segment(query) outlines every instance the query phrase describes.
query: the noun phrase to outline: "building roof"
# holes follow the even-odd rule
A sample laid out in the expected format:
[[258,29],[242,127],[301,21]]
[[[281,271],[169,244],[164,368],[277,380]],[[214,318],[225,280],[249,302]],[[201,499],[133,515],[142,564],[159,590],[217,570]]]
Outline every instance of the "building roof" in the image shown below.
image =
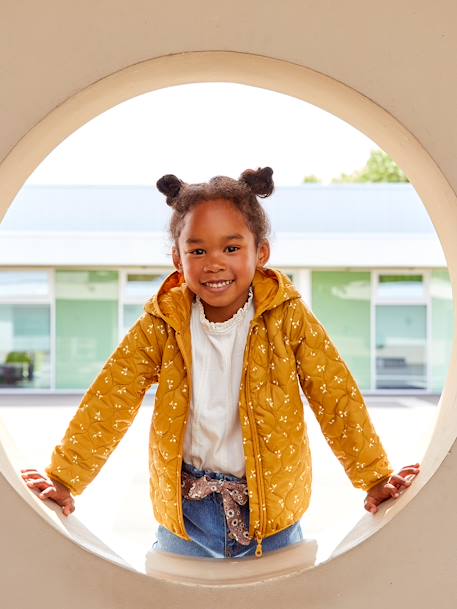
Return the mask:
[[[262,201],[272,223],[272,265],[296,267],[436,267],[447,265],[432,223],[418,195],[410,184],[355,184],[333,185],[306,184],[298,187],[278,187],[270,198]],[[170,266],[167,226],[171,211],[161,194],[152,186],[84,186],[26,186],[21,189],[0,226],[0,265],[50,266],[65,265],[122,266]]]
[[[312,233],[433,233],[434,229],[426,210],[411,184],[353,184],[335,185],[305,184],[297,187],[278,187],[271,197],[262,202],[269,216],[275,232]],[[165,204],[164,197],[156,188],[148,186],[84,186],[26,186],[21,189],[0,226],[0,230],[118,232],[119,230],[132,232],[141,231],[161,232],[166,231],[171,209]]]

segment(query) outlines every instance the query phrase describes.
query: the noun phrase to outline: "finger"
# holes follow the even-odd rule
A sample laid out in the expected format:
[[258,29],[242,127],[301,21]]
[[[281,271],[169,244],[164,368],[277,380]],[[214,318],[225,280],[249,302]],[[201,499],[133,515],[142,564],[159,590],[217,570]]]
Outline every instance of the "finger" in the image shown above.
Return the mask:
[[52,482],[50,480],[43,477],[38,477],[40,478],[31,478],[26,480],[26,483],[32,485],[42,483],[52,484]]
[[414,475],[408,475],[405,479],[411,483],[412,483],[416,476],[416,474],[412,474]]
[[411,466],[402,468],[401,469],[396,475],[403,476],[411,474],[417,474],[420,472],[420,468],[418,467]]
[[41,474],[35,473],[37,474],[32,474],[28,473],[30,474],[21,474],[22,479],[25,480],[32,480],[42,478],[44,478],[45,477]]
[[389,484],[393,484],[397,487],[402,487],[406,486],[406,487],[411,485],[411,481],[407,478],[401,477],[403,476],[393,475],[389,480]]
[[33,480],[44,480],[48,482],[49,484],[53,484],[50,478],[44,474],[42,474],[35,470],[22,470],[21,475],[21,476],[24,481]]
[[416,476],[411,474],[406,477],[399,476],[395,475],[390,478],[389,483],[393,484],[394,485],[399,489],[404,489],[410,487],[414,478]]
[[71,514],[74,510],[75,509],[74,502],[72,499],[68,499],[70,500],[66,500],[62,506],[62,511],[65,517]]
[[47,489],[45,488],[51,487],[55,488],[53,484],[49,481],[47,481],[43,479],[38,479],[36,480],[29,480],[25,481],[25,484],[32,490],[37,490],[41,491]]
[[51,498],[48,496],[52,493],[56,493],[56,488],[52,486],[49,487],[40,492],[40,498]]
[[390,482],[389,482],[384,485],[384,490],[391,496],[389,497],[398,498],[400,494],[399,490],[395,485]]
[[369,496],[365,499],[364,504],[364,508],[371,513],[375,514],[378,510],[378,502],[374,497],[370,496]]
[[23,479],[46,478],[45,474],[40,473],[36,470],[22,470],[21,472],[21,476]]

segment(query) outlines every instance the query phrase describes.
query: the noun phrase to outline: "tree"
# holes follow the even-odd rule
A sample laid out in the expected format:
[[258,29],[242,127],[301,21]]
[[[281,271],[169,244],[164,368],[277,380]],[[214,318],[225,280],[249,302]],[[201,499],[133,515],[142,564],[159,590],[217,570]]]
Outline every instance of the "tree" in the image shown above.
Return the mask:
[[373,150],[365,166],[361,169],[355,171],[351,174],[346,174],[342,173],[339,177],[332,180],[332,183],[352,183],[375,182],[409,182],[409,180],[403,171],[388,154],[381,150]]
[[320,183],[321,181],[318,177],[313,174],[312,174],[304,177],[303,182],[306,183]]

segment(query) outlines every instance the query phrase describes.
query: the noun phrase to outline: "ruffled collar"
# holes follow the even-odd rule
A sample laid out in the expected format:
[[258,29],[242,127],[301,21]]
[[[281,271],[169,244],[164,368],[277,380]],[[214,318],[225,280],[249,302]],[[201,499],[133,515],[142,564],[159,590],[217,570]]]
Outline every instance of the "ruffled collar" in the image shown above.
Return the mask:
[[253,290],[250,286],[246,303],[241,307],[238,310],[231,318],[223,322],[211,322],[206,318],[203,305],[198,295],[195,297],[195,304],[201,324],[206,331],[210,333],[224,333],[230,331],[235,326],[241,323],[245,317],[249,308],[253,303]]

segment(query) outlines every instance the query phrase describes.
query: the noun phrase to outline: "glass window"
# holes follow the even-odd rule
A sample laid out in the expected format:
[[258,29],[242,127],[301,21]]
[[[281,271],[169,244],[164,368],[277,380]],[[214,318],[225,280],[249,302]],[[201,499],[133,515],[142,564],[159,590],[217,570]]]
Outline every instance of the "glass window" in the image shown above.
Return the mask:
[[45,296],[49,294],[49,278],[47,271],[33,271],[27,272],[17,271],[0,271],[0,299],[27,296]]
[[69,300],[117,300],[118,296],[118,273],[114,271],[62,270],[56,271],[56,299]]
[[140,299],[144,301],[152,297],[157,292],[161,285],[164,278],[163,274],[152,274],[148,273],[144,274],[132,274],[128,273],[125,290],[125,296],[127,300],[136,299]]
[[448,371],[451,355],[454,330],[454,324],[452,292],[451,284],[449,274],[447,270],[437,270],[432,270],[430,290],[432,299],[431,316],[431,358],[432,390],[438,392],[442,391]]
[[41,305],[0,304],[0,388],[50,388],[50,306],[45,304]]
[[376,388],[383,389],[423,390],[427,388],[426,343],[426,305],[376,305]]
[[100,371],[103,365],[118,343],[118,273],[113,271],[56,271],[56,388],[61,389],[86,389]]
[[419,274],[417,275],[407,274],[403,275],[399,274],[382,274],[378,276],[377,293],[377,298],[384,300],[402,301],[407,300],[424,300],[425,294],[423,276]]
[[122,325],[124,335],[128,331],[137,320],[144,313],[144,304],[157,293],[165,278],[168,273],[163,274],[143,273],[128,273],[125,288],[124,296],[125,300],[128,304],[123,304],[123,321]]
[[371,276],[369,272],[313,271],[312,276],[312,307],[315,314],[325,327],[355,378],[361,389],[369,389],[371,380],[370,371],[370,319],[371,315],[370,306]]
[[123,326],[124,336],[128,331],[141,316],[144,311],[144,306],[139,304],[125,304],[124,307]]

